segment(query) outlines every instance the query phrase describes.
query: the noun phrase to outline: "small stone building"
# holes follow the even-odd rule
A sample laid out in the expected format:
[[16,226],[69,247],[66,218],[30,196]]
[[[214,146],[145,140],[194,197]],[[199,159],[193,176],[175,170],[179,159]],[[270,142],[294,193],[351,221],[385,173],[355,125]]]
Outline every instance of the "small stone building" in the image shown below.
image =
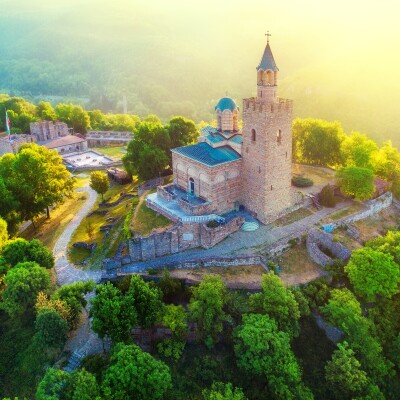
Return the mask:
[[66,136],[70,134],[68,126],[66,123],[58,121],[55,122],[51,121],[42,120],[42,121],[30,123],[30,129],[31,135],[35,136],[37,141],[40,142],[58,138]]
[[9,139],[9,136],[0,138],[0,156],[1,156],[8,153],[17,153],[20,146],[26,143],[31,143],[35,142],[35,137],[31,135],[23,134],[19,134],[15,135],[11,135]]
[[150,194],[147,198],[148,206],[176,220],[193,216],[204,216],[203,220],[214,218],[233,210],[246,210],[263,223],[269,223],[290,210],[292,205],[291,186],[292,134],[292,101],[277,97],[277,84],[278,70],[268,41],[257,70],[257,97],[244,99],[242,111],[243,129],[239,130],[238,119],[240,110],[233,99],[226,97],[222,98],[215,107],[217,127],[208,126],[202,130],[198,144],[172,149],[173,183],[163,187],[159,187],[156,194]]
[[88,149],[86,140],[78,136],[70,135],[66,135],[68,136],[61,137],[47,141],[39,143],[45,147],[52,150],[57,150],[60,155],[76,152],[82,152]]

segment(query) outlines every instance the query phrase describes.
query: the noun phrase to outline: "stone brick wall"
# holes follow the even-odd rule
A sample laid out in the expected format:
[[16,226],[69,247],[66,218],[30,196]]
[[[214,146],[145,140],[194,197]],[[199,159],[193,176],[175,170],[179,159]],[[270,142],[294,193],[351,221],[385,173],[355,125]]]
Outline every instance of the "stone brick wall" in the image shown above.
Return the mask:
[[192,215],[196,216],[208,214],[212,214],[213,212],[214,206],[213,204],[209,202],[205,202],[204,204],[194,205],[187,202],[184,198],[179,198],[178,203],[179,207],[184,211]]
[[54,139],[60,137],[67,136],[69,133],[68,125],[66,123],[58,121],[56,122],[43,120],[43,121],[36,122],[30,123],[30,129],[31,135],[34,135],[38,141],[45,141],[50,139]]
[[30,143],[35,142],[35,137],[31,135],[21,134],[17,134],[19,135],[11,135],[12,140],[10,141],[9,141],[8,137],[0,139],[0,156],[1,156],[8,153],[16,153],[21,145],[25,143]]
[[257,98],[252,98],[243,100],[243,140],[242,153],[243,163],[242,167],[243,201],[246,208],[256,213],[258,218],[264,223],[268,223],[276,219],[283,210],[291,206],[291,170],[292,148],[292,102],[288,100],[277,99],[272,103],[267,104]]
[[110,145],[126,145],[129,141],[133,139],[133,132],[123,131],[88,131],[86,137],[89,147],[98,147]]
[[306,243],[307,245],[307,250],[311,258],[319,265],[324,266],[332,264],[335,261],[321,250],[321,246],[325,248],[330,250],[335,257],[345,262],[346,262],[350,259],[351,253],[342,243],[333,241],[333,236],[319,229],[314,228],[314,229],[309,230]]
[[147,261],[155,258],[173,254],[197,247],[209,248],[220,242],[230,234],[240,229],[241,226],[244,221],[243,217],[238,217],[219,227],[213,229],[209,228],[205,225],[196,223],[187,223],[183,224],[179,223],[167,231],[152,234],[147,237],[139,237],[128,240],[128,251],[129,255],[125,257],[118,256],[104,260],[103,265],[107,271],[115,271],[122,268],[125,265],[141,261]]
[[174,184],[181,188],[182,190],[187,191],[189,187],[189,179],[193,177],[195,185],[195,195],[207,200],[211,203],[208,213],[222,213],[235,209],[235,203],[240,200],[242,193],[241,164],[243,160],[238,160],[212,167],[194,161],[175,153],[172,153],[174,172]]

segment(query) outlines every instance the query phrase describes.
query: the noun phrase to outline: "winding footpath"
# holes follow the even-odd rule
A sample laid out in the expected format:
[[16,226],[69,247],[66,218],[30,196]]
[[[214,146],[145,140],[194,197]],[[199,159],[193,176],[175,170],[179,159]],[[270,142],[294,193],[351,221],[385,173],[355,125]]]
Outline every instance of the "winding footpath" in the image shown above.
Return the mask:
[[88,194],[88,198],[85,203],[77,213],[60,236],[54,246],[53,253],[55,257],[55,266],[57,278],[57,282],[60,286],[73,283],[80,281],[94,280],[95,282],[99,282],[101,277],[101,271],[86,271],[76,268],[69,264],[66,255],[68,244],[72,235],[83,219],[89,212],[95,203],[97,198],[97,193],[88,186],[84,186],[75,192],[84,192]]

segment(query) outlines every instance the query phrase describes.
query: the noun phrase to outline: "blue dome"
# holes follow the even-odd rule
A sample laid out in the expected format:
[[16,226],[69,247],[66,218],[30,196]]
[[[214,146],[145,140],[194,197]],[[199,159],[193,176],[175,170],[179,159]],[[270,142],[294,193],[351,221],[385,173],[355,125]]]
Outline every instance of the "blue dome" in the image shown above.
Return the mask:
[[227,109],[229,109],[232,113],[235,109],[239,109],[234,100],[228,97],[223,97],[225,98],[221,98],[218,103],[215,107],[215,110],[218,110],[223,111]]

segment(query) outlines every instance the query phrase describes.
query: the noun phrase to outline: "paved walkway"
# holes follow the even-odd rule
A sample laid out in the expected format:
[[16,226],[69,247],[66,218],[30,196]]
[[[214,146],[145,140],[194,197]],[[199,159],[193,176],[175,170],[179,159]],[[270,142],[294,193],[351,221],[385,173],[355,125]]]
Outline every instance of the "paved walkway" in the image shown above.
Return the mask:
[[340,203],[334,208],[324,208],[315,212],[311,215],[293,223],[285,226],[273,228],[271,224],[267,225],[260,225],[260,228],[254,232],[248,232],[238,231],[230,235],[226,239],[210,249],[194,249],[167,256],[157,258],[152,260],[130,264],[121,269],[121,272],[130,273],[140,271],[147,268],[155,267],[176,262],[181,262],[200,258],[216,256],[249,255],[257,252],[261,252],[279,240],[305,232],[328,215],[350,206],[353,201],[345,201]]
[[88,194],[88,198],[85,203],[77,213],[58,239],[54,247],[53,252],[55,256],[55,267],[57,275],[57,283],[61,286],[65,284],[69,284],[80,281],[95,280],[96,282],[100,281],[101,275],[101,271],[84,271],[70,265],[66,257],[66,252],[71,236],[82,220],[88,213],[95,203],[97,198],[97,194],[94,190],[87,186],[76,191],[79,192],[85,192]]

